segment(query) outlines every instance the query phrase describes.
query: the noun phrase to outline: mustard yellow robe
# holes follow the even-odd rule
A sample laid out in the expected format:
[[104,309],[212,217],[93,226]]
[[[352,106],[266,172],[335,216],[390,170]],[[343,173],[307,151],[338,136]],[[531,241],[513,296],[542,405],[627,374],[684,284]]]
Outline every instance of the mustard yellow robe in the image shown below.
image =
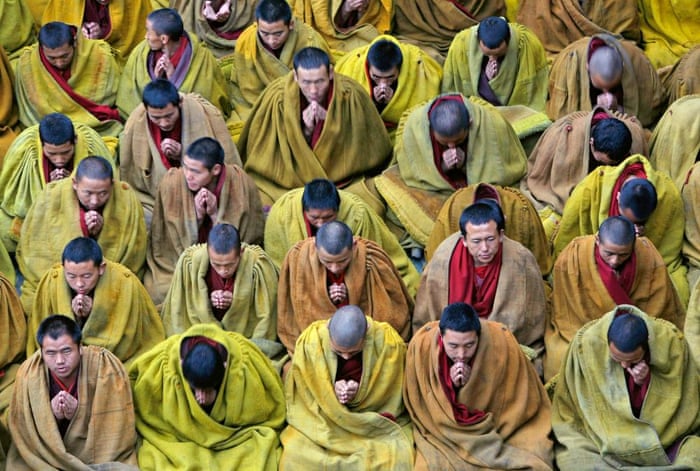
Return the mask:
[[688,263],[688,282],[691,290],[691,294],[697,290],[696,286],[697,281],[700,277],[700,205],[697,204],[700,199],[700,166],[696,162],[686,174],[687,176],[681,189],[681,193],[685,215],[685,233],[683,243],[682,252]]
[[680,58],[670,69],[666,67],[665,76],[659,70],[660,76],[664,77],[664,85],[669,93],[668,102],[671,104],[683,96],[695,94],[700,94],[700,77],[698,77],[697,71],[700,66],[700,43]]
[[638,0],[638,10],[642,35],[642,46],[654,67],[658,69],[672,64],[700,42],[700,10],[697,3],[693,0]]
[[4,0],[0,5],[0,22],[4,26],[0,31],[0,44],[7,52],[12,53],[35,42],[37,37],[33,16],[25,0]]
[[14,74],[8,58],[4,48],[0,46],[0,168],[2,165],[3,159],[6,152],[19,132],[18,123],[18,110],[16,100],[14,96]]

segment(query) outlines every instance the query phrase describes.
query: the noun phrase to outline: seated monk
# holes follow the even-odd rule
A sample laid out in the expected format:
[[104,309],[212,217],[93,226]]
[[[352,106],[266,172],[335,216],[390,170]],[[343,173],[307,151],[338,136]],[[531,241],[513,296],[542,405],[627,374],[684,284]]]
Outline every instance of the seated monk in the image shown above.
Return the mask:
[[206,242],[211,228],[218,223],[228,223],[238,228],[241,240],[250,244],[262,243],[264,219],[259,195],[253,181],[239,166],[225,163],[224,149],[214,138],[203,137],[194,141],[187,149],[182,159],[182,168],[171,168],[159,185],[154,210],[147,255],[148,270],[143,282],[157,305],[162,302],[169,287],[180,254],[191,245]]
[[373,241],[385,251],[398,271],[411,296],[415,296],[419,280],[419,275],[406,253],[384,222],[361,198],[349,192],[337,189],[331,181],[324,179],[314,179],[301,189],[292,190],[284,195],[272,206],[266,220],[265,231],[265,243],[266,251],[277,267],[281,266],[286,254],[298,241],[315,236],[319,228],[327,222],[338,220],[344,222],[350,228],[354,235]]
[[470,184],[482,182],[506,186],[516,184],[526,173],[526,156],[522,146],[512,127],[493,106],[477,98],[468,99],[458,94],[442,95],[428,104],[415,108],[403,116],[396,138],[394,157],[396,163],[374,181],[379,192],[389,206],[388,219],[404,232],[400,239],[405,248],[423,247],[427,242],[439,210],[445,201],[456,190]]
[[581,236],[570,242],[558,257],[553,272],[552,314],[546,325],[545,336],[546,355],[545,360],[545,380],[551,379],[559,370],[561,362],[572,339],[583,325],[620,304],[633,304],[651,316],[666,319],[682,330],[685,317],[685,308],[679,299],[662,258],[651,242],[645,237],[636,238],[634,225],[623,216],[613,216],[603,221],[596,235]]
[[213,54],[188,33],[184,29],[182,19],[176,10],[169,8],[163,8],[150,12],[145,22],[146,38],[133,49],[129,56],[121,76],[116,102],[121,115],[126,119],[142,101],[144,87],[157,78],[163,78],[172,82],[181,93],[197,93],[215,106],[227,117],[231,109],[225,79]]
[[297,52],[306,47],[316,47],[328,52],[328,46],[320,34],[300,20],[292,17],[291,7],[286,0],[260,0],[255,8],[255,22],[246,28],[236,41],[236,46],[232,54],[221,60],[222,69],[231,87],[231,100],[235,112],[229,120],[230,125],[236,128],[242,127],[247,119],[258,97],[272,81],[289,73],[293,67],[293,59]]
[[683,306],[687,306],[689,295],[688,283],[686,279],[687,269],[683,263],[682,250],[685,219],[683,204],[680,193],[668,175],[653,168],[647,159],[640,155],[632,155],[616,166],[602,166],[582,180],[575,188],[565,206],[560,223],[553,240],[553,247],[555,260],[572,239],[581,235],[595,234],[603,220],[611,216],[622,215],[635,224],[637,235],[645,235],[653,244],[662,256]]
[[413,308],[413,301],[389,257],[376,243],[353,235],[349,227],[340,221],[332,221],[321,226],[315,237],[297,243],[288,253],[281,268],[278,295],[278,336],[290,353],[294,352],[296,340],[302,331],[316,320],[328,319],[338,308],[350,304],[357,305],[368,317],[390,324],[406,341],[410,336],[410,321]]
[[534,368],[523,354],[512,334],[501,324],[480,318],[475,309],[467,303],[455,302],[442,309],[439,321],[431,321],[416,332],[408,347],[404,387],[404,401],[414,424],[417,453],[415,470],[515,469],[553,470],[550,416],[550,402]]
[[[81,330],[84,344],[104,347],[120,359],[125,365],[165,338],[162,321],[154,305],[140,281],[129,269],[117,263],[104,259],[99,244],[93,238],[79,237],[68,243],[63,250],[62,261],[47,271],[38,284],[32,310],[28,316],[28,329],[32,333],[44,319],[56,312],[65,313],[77,323]],[[31,336],[27,340],[27,356],[31,356],[39,347]]]
[[59,113],[51,113],[42,118],[41,122],[24,130],[13,143],[6,155],[0,173],[0,237],[8,252],[15,252],[22,224],[31,205],[48,183],[69,177],[78,163],[87,156],[94,155],[111,156],[110,152],[97,132],[88,126],[80,123],[73,124],[69,118]]
[[424,324],[439,319],[444,306],[456,302],[464,302],[474,307],[480,317],[504,324],[513,334],[520,344],[526,346],[529,358],[537,360],[536,366],[540,369],[545,323],[548,307],[542,274],[532,253],[522,245],[504,235],[505,222],[502,210],[494,200],[483,199],[464,209],[459,220],[460,232],[453,234],[440,244],[429,263],[424,268],[416,300],[413,321],[413,332],[417,332]]
[[9,449],[10,439],[8,424],[8,408],[12,396],[12,392],[16,374],[24,355],[26,347],[27,331],[26,321],[20,300],[14,286],[3,273],[0,273],[0,465],[2,465],[6,453]]
[[79,163],[71,179],[66,178],[49,184],[36,198],[24,221],[16,253],[17,262],[24,279],[21,292],[22,301],[27,316],[31,314],[35,292],[40,279],[54,264],[61,262],[61,254],[66,244],[78,236],[90,237],[98,241],[106,259],[119,263],[140,277],[146,257],[146,242],[147,236],[143,212],[135,194],[125,182],[114,181],[111,163],[103,157],[89,156]]
[[668,103],[672,104],[682,97],[689,95],[695,95],[700,94],[700,78],[696,72],[700,66],[700,43],[685,54],[672,66],[668,68],[665,72],[660,70],[659,73],[663,79],[665,88],[668,92]]
[[179,258],[170,287],[164,301],[161,314],[167,335],[181,334],[195,324],[208,323],[216,324],[225,330],[237,332],[250,339],[275,342],[277,334],[277,299],[278,269],[260,246],[241,243],[238,231],[233,225],[222,223],[214,226],[210,232],[206,244],[193,245],[185,250]]
[[6,152],[20,131],[18,119],[18,111],[17,102],[14,93],[14,74],[8,58],[4,49],[0,44],[0,168],[2,167],[2,163]]
[[152,8],[150,0],[80,0],[73,3],[69,9],[63,0],[49,0],[43,11],[42,22],[59,21],[73,25],[80,25],[81,34],[84,38],[105,40],[116,51],[120,63],[124,63],[129,54],[143,38],[142,26]]
[[503,17],[490,17],[456,35],[450,47],[444,66],[444,74],[441,88],[443,93],[460,93],[465,96],[478,96],[495,106],[523,105],[538,111],[544,111],[547,92],[548,65],[542,44],[535,34],[525,26],[515,23],[508,23]]
[[70,318],[62,315],[52,315],[41,323],[36,333],[36,342],[41,348],[24,362],[17,373],[10,409],[9,426],[12,437],[12,444],[7,457],[7,469],[32,471],[42,469],[104,469],[137,470],[135,417],[133,400],[127,374],[120,360],[107,350],[96,346],[83,346],[80,327]]
[[506,223],[504,230],[504,235],[521,244],[533,253],[543,276],[548,275],[552,267],[551,248],[536,210],[526,196],[514,188],[480,183],[467,186],[458,190],[445,202],[436,219],[435,224],[425,249],[426,261],[430,260],[440,244],[451,235],[460,230],[459,220],[464,208],[483,199],[491,199],[496,201],[503,212]]
[[158,185],[170,168],[181,166],[182,154],[196,139],[207,136],[216,139],[224,148],[225,162],[241,165],[239,154],[229,134],[224,120],[219,110],[199,95],[192,93],[179,94],[175,87],[169,80],[157,79],[144,86],[143,102],[136,107],[126,122],[124,130],[120,137],[120,166],[121,178],[130,184],[138,196],[143,206],[148,226],[150,226]]
[[[295,54],[293,72],[272,82],[265,90],[255,104],[238,142],[245,169],[256,182],[264,205],[271,205],[287,191],[301,187],[314,178],[327,178],[340,187],[362,194],[365,175],[374,175],[386,166],[391,150],[391,143],[380,116],[368,95],[356,81],[339,74],[334,74],[328,55],[321,49],[308,46]],[[339,155],[343,160],[343,165],[338,165]]]
[[0,30],[0,48],[11,54],[23,48],[32,44],[36,41],[36,30],[32,13],[25,0],[2,2],[2,6],[0,9],[0,24],[6,26]]
[[[696,204],[700,197],[700,165],[696,162],[690,169],[687,174],[681,193],[684,208],[685,222],[685,233],[683,242],[682,253],[688,263],[688,283],[692,294],[696,289],[697,282],[700,278],[700,207]],[[683,144],[680,141],[676,141],[678,146],[682,148]],[[700,157],[700,149],[695,153]]]
[[136,427],[142,439],[138,452],[138,461],[141,469],[160,470],[170,469],[187,470],[207,469],[276,470],[281,452],[278,434],[285,421],[285,399],[281,379],[270,362],[256,346],[238,333],[224,331],[216,325],[202,324],[193,326],[182,334],[171,336],[135,361],[129,369],[137,417]]
[[0,275],[4,276],[12,286],[16,286],[16,273],[14,264],[3,244],[0,244]]
[[[697,3],[693,0],[639,0],[638,5],[638,11],[642,36],[641,46],[655,68],[659,69],[673,64],[691,50],[700,44],[700,10]],[[697,67],[694,76],[697,81]]]
[[599,106],[609,110],[623,112],[631,116],[635,116],[644,127],[651,127],[661,114],[666,104],[666,92],[656,71],[642,51],[629,41],[621,41],[607,34],[598,34],[591,37],[585,37],[569,45],[557,56],[552,65],[549,77],[549,98],[545,109],[551,119],[555,120],[575,111],[589,111]]
[[575,336],[564,360],[552,401],[552,428],[556,439],[554,450],[556,462],[560,469],[696,469],[700,452],[700,400],[697,392],[700,388],[700,375],[681,331],[675,326],[662,319],[652,318],[632,305],[620,305],[596,321],[586,324]]
[[15,78],[15,94],[19,109],[19,119],[25,127],[38,124],[45,115],[56,112],[64,114],[70,118],[72,122],[85,124],[96,130],[101,136],[116,139],[123,127],[114,104],[120,75],[120,69],[109,45],[102,40],[88,40],[79,36],[74,26],[59,22],[51,22],[41,27],[37,43],[23,50],[14,64]]
[[411,424],[403,404],[401,386],[404,376],[405,342],[389,324],[366,317],[358,306],[348,305],[338,309],[329,320],[316,320],[301,333],[286,385],[288,417],[288,424],[281,434],[283,448],[280,469],[340,469],[409,471],[413,469],[414,451]]
[[393,142],[399,121],[404,112],[438,95],[440,90],[440,82],[442,78],[442,68],[438,63],[418,47],[407,43],[401,43],[389,35],[382,35],[374,39],[370,44],[351,51],[337,62],[335,69],[338,73],[351,77],[361,84],[371,97]]

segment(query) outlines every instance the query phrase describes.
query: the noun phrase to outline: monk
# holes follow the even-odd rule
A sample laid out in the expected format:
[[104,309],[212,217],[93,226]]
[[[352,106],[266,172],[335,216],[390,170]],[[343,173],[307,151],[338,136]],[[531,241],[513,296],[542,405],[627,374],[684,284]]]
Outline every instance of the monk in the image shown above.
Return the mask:
[[22,51],[15,65],[15,94],[19,109],[19,119],[26,128],[36,124],[47,114],[57,112],[65,114],[75,123],[83,123],[93,128],[102,136],[116,138],[123,128],[115,103],[117,90],[120,79],[120,69],[109,45],[101,40],[90,40],[80,37],[75,27],[61,22],[51,22],[44,25],[39,32],[38,42]]
[[23,363],[17,373],[10,409],[9,421],[12,443],[7,459],[7,469],[15,470],[62,469],[105,469],[136,470],[136,439],[134,405],[127,374],[121,362],[106,349],[95,346],[83,346],[81,330],[73,320],[63,315],[52,315],[41,323],[36,333],[36,342],[41,348]]
[[512,127],[493,106],[477,98],[468,99],[460,94],[443,95],[424,105],[415,108],[403,116],[396,138],[394,157],[396,163],[375,180],[377,189],[386,202],[390,210],[387,218],[404,234],[399,238],[405,248],[423,248],[427,242],[440,208],[448,197],[456,190],[470,184],[482,182],[506,186],[516,184],[526,173],[526,157],[522,146]]
[[549,99],[546,106],[547,113],[552,120],[556,120],[571,112],[591,110],[597,105],[609,110],[623,112],[631,116],[635,116],[644,127],[651,127],[661,114],[666,104],[666,92],[655,70],[642,51],[629,41],[621,41],[607,34],[597,34],[590,37],[585,37],[569,45],[557,56],[552,65],[549,77]]
[[401,391],[404,374],[405,342],[389,324],[366,317],[358,306],[346,305],[338,309],[329,320],[319,320],[311,324],[302,332],[286,383],[288,424],[280,436],[284,448],[280,465],[281,469],[380,469],[412,471],[414,458],[411,424],[404,408]]
[[262,243],[264,221],[259,195],[252,179],[237,165],[225,164],[223,147],[213,138],[203,137],[191,143],[182,160],[182,168],[170,169],[159,185],[154,210],[147,255],[148,270],[144,279],[145,285],[157,305],[162,302],[169,287],[180,254],[190,245],[206,242],[210,230],[218,223],[230,223],[239,229],[241,240],[252,245]]
[[5,26],[0,32],[0,47],[11,54],[19,50],[24,47],[29,46],[36,41],[36,33],[34,19],[30,10],[25,0],[3,2],[0,8],[0,23]]
[[272,206],[266,220],[265,231],[265,250],[277,266],[281,266],[286,254],[298,241],[315,236],[319,228],[327,222],[338,220],[347,224],[355,235],[375,242],[387,253],[399,273],[411,296],[415,296],[419,280],[419,276],[412,262],[382,219],[359,197],[349,192],[337,189],[333,183],[326,179],[314,179],[305,185],[303,189],[292,190],[284,195]]
[[146,38],[134,48],[130,54],[121,77],[116,102],[122,117],[127,118],[142,100],[144,86],[158,78],[164,78],[172,82],[181,93],[197,93],[215,106],[228,118],[230,111],[230,103],[227,93],[227,86],[223,75],[213,54],[188,33],[184,29],[182,19],[176,10],[169,8],[163,8],[150,12],[145,22]]
[[289,73],[293,67],[293,59],[296,53],[305,47],[316,47],[328,52],[328,46],[320,34],[297,18],[293,18],[291,7],[286,0],[260,0],[255,8],[255,22],[243,30],[236,42],[236,46],[232,54],[221,60],[222,68],[231,87],[231,100],[235,112],[228,122],[236,128],[242,128],[248,118],[257,98],[272,81]]
[[16,254],[19,269],[25,279],[22,285],[22,300],[25,311],[29,316],[32,310],[35,292],[40,279],[53,265],[60,262],[63,249],[67,243],[77,237],[90,237],[98,241],[106,259],[122,264],[138,277],[142,271],[146,256],[146,230],[143,212],[136,196],[125,182],[114,181],[112,165],[103,157],[91,156],[82,160],[78,165],[73,176],[50,184],[41,192],[28,212],[23,224]]
[[201,469],[242,469],[272,471],[277,470],[281,449],[278,435],[285,421],[285,399],[280,377],[269,361],[257,347],[238,333],[224,331],[216,325],[201,324],[193,326],[182,334],[171,336],[135,361],[129,369],[137,415],[136,426],[142,440],[138,453],[138,461],[141,469],[177,469],[182,471]]
[[410,335],[410,320],[413,307],[413,301],[394,266],[384,251],[374,242],[354,236],[348,226],[337,220],[322,225],[315,237],[297,243],[288,253],[281,268],[278,295],[278,336],[290,353],[295,352],[295,343],[300,333],[314,321],[328,318],[340,307],[350,304],[356,305],[369,317],[389,324],[406,340]]
[[[685,216],[685,231],[682,249],[682,253],[688,263],[688,283],[692,293],[696,291],[697,282],[700,278],[700,239],[697,238],[700,233],[700,214],[697,205],[698,198],[700,198],[700,164],[695,163],[688,172],[683,186],[681,192]],[[678,144],[680,148],[683,145],[679,139]]]
[[42,22],[59,21],[74,25],[79,25],[81,34],[84,38],[106,40],[116,53],[121,65],[125,62],[129,54],[143,38],[142,26],[152,8],[150,0],[81,0],[67,8],[65,3],[61,0],[49,0],[43,12]]
[[667,67],[665,71],[663,69],[658,72],[664,81],[664,85],[668,92],[668,103],[672,104],[682,97],[689,95],[695,95],[700,94],[700,79],[695,72],[700,66],[700,43],[685,54],[672,66]]
[[694,0],[673,1],[669,0],[640,0],[638,4],[638,8],[642,38],[641,46],[655,68],[659,69],[673,64],[700,43],[700,13]]
[[[104,259],[99,244],[93,238],[79,237],[69,242],[64,248],[61,262],[47,271],[38,284],[33,306],[28,318],[28,328],[31,333],[41,322],[53,313],[60,312],[74,319],[81,329],[84,343],[105,348],[118,357],[125,365],[165,338],[162,321],[141,282],[129,269],[117,263]],[[31,335],[27,343],[27,357],[39,348]]]
[[417,332],[426,323],[439,319],[443,306],[455,302],[466,302],[477,310],[479,317],[502,323],[511,331],[520,344],[525,346],[529,357],[537,361],[536,366],[540,369],[545,323],[548,307],[542,274],[532,253],[519,243],[504,236],[505,221],[502,210],[494,200],[483,199],[465,208],[459,220],[460,232],[453,234],[440,244],[429,263],[424,268],[416,300],[416,306],[413,319],[413,331]]
[[0,166],[7,150],[10,146],[20,131],[18,117],[18,112],[17,101],[14,95],[14,74],[5,50],[1,45],[0,47]]
[[49,183],[69,177],[79,162],[86,157],[92,155],[111,156],[110,152],[97,132],[88,126],[80,123],[73,124],[67,116],[59,113],[51,113],[42,118],[41,122],[24,130],[11,146],[0,169],[0,227],[2,242],[9,253],[15,252],[23,221],[31,205],[41,192]]
[[525,26],[515,23],[508,23],[503,17],[488,17],[478,24],[457,34],[450,47],[444,66],[444,75],[441,88],[443,93],[456,92],[466,96],[478,96],[496,106],[524,105],[538,111],[544,111],[547,91],[548,66],[544,49],[541,42],[533,32]]
[[402,43],[388,35],[380,35],[369,44],[351,51],[337,62],[335,69],[338,73],[351,77],[361,84],[371,97],[393,142],[399,121],[405,111],[438,95],[440,90],[440,82],[442,78],[442,67],[433,59],[418,47],[407,43]]
[[616,305],[627,304],[635,305],[652,317],[662,318],[676,325],[680,329],[684,328],[685,308],[679,299],[662,258],[651,242],[645,237],[636,238],[634,225],[623,216],[613,216],[603,221],[596,235],[581,236],[570,242],[557,258],[553,273],[552,314],[546,325],[545,336],[546,353],[545,362],[545,380],[551,379],[558,371],[569,344],[579,329],[588,322],[613,309]]
[[689,295],[689,289],[686,277],[687,269],[683,263],[681,252],[682,248],[685,219],[681,195],[668,175],[654,169],[646,158],[637,154],[629,157],[616,166],[602,166],[582,180],[574,189],[564,208],[561,221],[553,241],[554,255],[555,259],[572,239],[581,235],[594,234],[602,222],[610,216],[622,215],[634,223],[638,235],[645,235],[657,249],[662,256],[683,306],[687,306]]
[[556,438],[555,449],[556,462],[561,469],[620,469],[624,467],[655,469],[693,469],[697,467],[700,442],[697,432],[700,428],[700,376],[681,331],[665,320],[652,318],[634,306],[620,305],[599,319],[584,326],[574,338],[563,364],[553,398],[552,413],[552,427]]
[[417,454],[415,470],[510,469],[553,470],[552,443],[548,436],[550,432],[550,402],[535,370],[520,349],[517,341],[504,325],[480,318],[476,310],[469,304],[458,302],[447,305],[442,311],[439,320],[430,322],[416,332],[408,347],[404,387],[404,401],[414,423]]
[[140,199],[149,227],[159,184],[169,169],[181,167],[183,153],[196,139],[207,136],[216,139],[224,149],[226,163],[241,165],[240,156],[230,136],[221,112],[205,99],[194,93],[179,94],[176,87],[170,81],[163,79],[156,79],[145,86],[143,92],[143,102],[136,107],[126,122],[124,130],[120,137],[120,166],[121,178],[130,184]]
[[277,299],[278,269],[267,255],[259,246],[242,243],[238,231],[233,225],[222,223],[214,226],[210,232],[206,243],[188,247],[179,258],[172,281],[164,302],[161,315],[168,336],[182,333],[193,325],[204,323],[216,324],[225,330],[237,332],[247,338],[275,343],[277,332]]
[[[365,176],[376,174],[386,166],[391,150],[391,142],[379,114],[367,93],[354,80],[334,72],[327,54],[322,49],[307,47],[296,53],[292,72],[270,83],[255,104],[238,142],[245,169],[256,182],[264,205],[271,205],[287,191],[300,187],[314,178],[327,178],[338,186],[363,195],[367,190],[363,181]],[[338,165],[338,159],[342,156],[343,165]]]

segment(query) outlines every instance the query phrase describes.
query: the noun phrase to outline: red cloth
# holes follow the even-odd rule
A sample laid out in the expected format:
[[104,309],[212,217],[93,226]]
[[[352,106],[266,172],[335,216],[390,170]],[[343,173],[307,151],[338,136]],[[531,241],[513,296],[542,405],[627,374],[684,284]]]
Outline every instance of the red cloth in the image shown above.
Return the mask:
[[358,352],[350,358],[346,360],[337,354],[338,366],[336,374],[335,381],[346,380],[344,381],[353,380],[359,384],[362,376],[362,352]]
[[629,295],[633,285],[636,273],[636,254],[633,252],[631,256],[623,265],[619,271],[614,269],[607,265],[600,255],[597,247],[595,251],[595,261],[602,281],[611,297],[617,305],[624,304],[635,304]]
[[464,302],[473,306],[480,317],[486,318],[490,315],[494,301],[501,268],[502,254],[502,244],[500,244],[497,254],[491,263],[482,267],[483,275],[481,285],[477,281],[477,273],[473,258],[463,243],[458,242],[452,254],[450,261],[448,291],[448,303]]
[[[636,418],[639,418],[640,412],[650,384],[651,374],[648,374],[642,385],[637,385],[634,381],[633,377],[625,370],[625,377],[627,382],[627,386],[631,407]],[[649,365],[650,357],[648,349],[645,355],[644,360]]]
[[[206,275],[206,280],[209,296],[213,291],[224,290],[233,293],[235,282],[235,275],[228,279],[222,278],[210,265]],[[212,306],[213,314],[220,322],[229,308],[221,309]]]
[[455,419],[460,425],[469,425],[477,423],[483,420],[487,414],[483,411],[475,409],[471,411],[463,404],[457,401],[457,392],[454,387],[449,373],[452,365],[452,362],[445,352],[442,337],[438,335],[438,347],[439,351],[438,355],[440,379],[443,389],[449,400],[452,406]]
[[[435,138],[432,129],[430,131],[430,136],[433,154],[434,165],[443,178],[455,189],[463,188],[467,186],[467,175],[460,169],[455,169],[448,172],[443,172],[442,167],[442,154],[447,148],[441,145]],[[434,107],[440,103],[450,100],[457,101],[462,101],[461,97],[457,95],[448,95],[436,99],[430,107],[428,114],[429,118]],[[465,154],[467,154],[467,140],[465,140],[461,147]]]
[[613,188],[612,193],[611,203],[608,216],[620,216],[620,212],[618,200],[617,196],[627,179],[631,177],[648,178],[644,170],[643,163],[637,162],[627,166],[618,178]]
[[101,29],[101,34],[99,39],[103,39],[107,37],[111,31],[111,22],[109,12],[109,4],[101,4],[94,0],[86,0],[83,19],[83,23],[94,22],[98,23]]
[[209,25],[216,34],[218,36],[226,40],[234,40],[238,38],[241,34],[245,28],[242,28],[237,30],[227,31],[222,29],[226,22],[218,22],[211,20],[207,20]]
[[[50,173],[57,168],[46,156],[42,151],[42,163],[44,174],[44,179],[46,184],[50,183]],[[67,163],[65,167],[64,167],[67,171],[72,173],[73,169],[73,158],[71,161]]]
[[148,128],[158,150],[162,162],[166,169],[174,168],[179,168],[181,164],[181,160],[170,160],[161,149],[161,144],[164,139],[169,138],[181,143],[182,143],[182,120],[178,119],[174,128],[170,131],[162,131],[158,125],[154,123],[148,118]]
[[[199,227],[198,232],[198,243],[206,243],[208,238],[209,233],[213,226],[212,220],[206,213]],[[218,177],[217,183],[213,193],[215,197],[218,204],[223,186],[226,178],[226,169],[225,165],[221,165],[221,171]]]

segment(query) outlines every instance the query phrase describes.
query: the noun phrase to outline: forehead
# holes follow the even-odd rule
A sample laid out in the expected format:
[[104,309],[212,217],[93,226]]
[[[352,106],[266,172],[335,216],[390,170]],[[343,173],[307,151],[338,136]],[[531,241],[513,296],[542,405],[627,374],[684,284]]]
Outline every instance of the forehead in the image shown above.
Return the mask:
[[634,242],[626,245],[621,245],[606,241],[602,238],[599,237],[598,241],[598,245],[601,250],[611,253],[628,253],[633,251]]
[[281,20],[273,22],[267,22],[259,18],[258,23],[258,30],[266,32],[274,32],[287,30],[290,27]]
[[342,347],[338,345],[334,342],[333,338],[330,338],[331,347],[333,351],[340,354],[349,353],[353,354],[362,351],[365,342],[365,338],[363,336],[355,345],[348,347]]
[[191,169],[203,171],[208,171],[208,170],[203,163],[199,161],[192,158],[185,154],[182,159],[183,166],[184,166]]
[[337,212],[335,210],[328,208],[309,208],[305,210],[305,213],[310,216],[328,216],[333,215]]
[[296,70],[296,75],[299,80],[306,80],[313,81],[311,80],[329,79],[329,72],[325,66],[321,66],[317,68],[307,69],[300,66]]
[[50,56],[58,56],[66,54],[72,52],[73,48],[72,44],[67,43],[55,48],[50,48],[46,46],[42,46],[42,49],[45,55]]
[[166,116],[174,113],[178,111],[178,106],[172,103],[168,103],[164,108],[158,108],[147,106],[146,108],[148,113],[152,116]]
[[394,67],[387,71],[382,71],[372,65],[369,65],[369,72],[371,76],[382,78],[389,78],[397,76],[399,73],[398,67]]
[[613,359],[617,361],[632,361],[632,362],[641,360],[645,354],[644,350],[642,346],[637,347],[634,351],[626,353],[619,351],[613,342],[610,342],[609,345],[610,354]]
[[63,263],[64,271],[76,272],[87,271],[93,271],[99,267],[91,260],[80,262],[76,262],[67,260]]
[[61,335],[56,339],[54,339],[49,335],[45,335],[42,342],[42,349],[59,349],[67,347],[77,347],[77,345],[70,336],[66,333],[65,333]]
[[318,256],[322,261],[329,262],[340,261],[348,259],[352,256],[352,247],[347,247],[338,254],[333,255],[328,253],[324,248],[318,246]]
[[471,237],[478,235],[482,236],[491,235],[498,235],[498,230],[496,222],[491,220],[486,223],[476,225],[469,222],[466,223],[465,228],[466,234]]
[[72,150],[74,147],[74,142],[70,140],[60,144],[42,143],[42,147],[44,151],[54,152],[58,152]]
[[453,330],[447,329],[443,335],[443,342],[451,344],[461,344],[459,345],[470,343],[476,341],[478,338],[476,331],[458,332]]
[[207,248],[210,262],[217,264],[223,264],[234,263],[239,259],[240,255],[239,251],[235,249],[227,253],[221,254],[215,251],[210,247]]
[[84,177],[75,180],[76,186],[82,189],[103,189],[110,188],[113,182],[109,179],[96,179],[84,176]]

